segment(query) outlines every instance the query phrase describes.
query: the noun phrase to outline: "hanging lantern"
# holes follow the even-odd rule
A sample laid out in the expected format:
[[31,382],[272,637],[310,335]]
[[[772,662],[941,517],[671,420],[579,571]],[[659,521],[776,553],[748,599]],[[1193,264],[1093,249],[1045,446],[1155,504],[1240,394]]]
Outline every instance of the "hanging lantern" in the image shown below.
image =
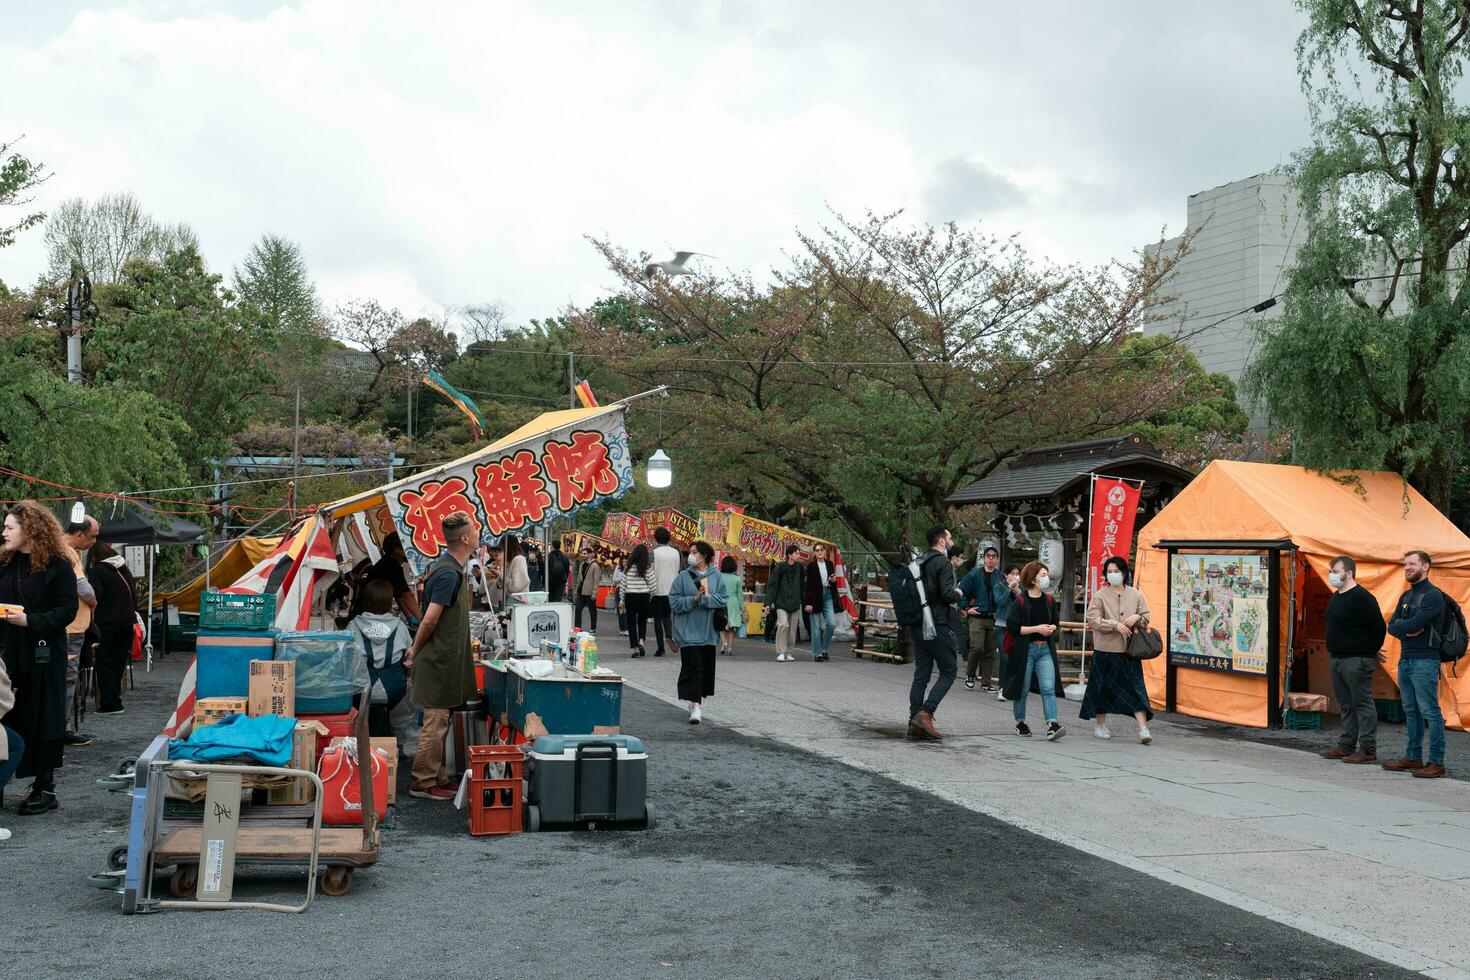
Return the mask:
[[648,460],[646,470],[646,477],[648,485],[653,488],[660,489],[668,488],[672,481],[672,462],[670,457],[659,447]]

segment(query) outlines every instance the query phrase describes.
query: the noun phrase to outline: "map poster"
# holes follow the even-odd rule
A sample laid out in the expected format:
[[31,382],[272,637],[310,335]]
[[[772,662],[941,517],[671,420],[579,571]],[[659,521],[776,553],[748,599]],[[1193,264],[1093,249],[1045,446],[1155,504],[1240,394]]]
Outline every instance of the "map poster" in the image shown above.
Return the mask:
[[1265,675],[1269,659],[1268,640],[1268,599],[1271,572],[1269,556],[1256,554],[1174,554],[1170,569],[1170,610],[1168,657],[1171,666]]

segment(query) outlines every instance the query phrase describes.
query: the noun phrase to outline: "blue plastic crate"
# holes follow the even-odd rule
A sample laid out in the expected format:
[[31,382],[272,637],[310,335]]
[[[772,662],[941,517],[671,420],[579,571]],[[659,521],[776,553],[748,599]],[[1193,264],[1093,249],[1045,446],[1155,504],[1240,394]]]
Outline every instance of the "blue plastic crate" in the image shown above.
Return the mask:
[[249,661],[274,659],[275,630],[228,630],[201,628],[196,637],[196,697],[201,698],[228,697],[249,697]]

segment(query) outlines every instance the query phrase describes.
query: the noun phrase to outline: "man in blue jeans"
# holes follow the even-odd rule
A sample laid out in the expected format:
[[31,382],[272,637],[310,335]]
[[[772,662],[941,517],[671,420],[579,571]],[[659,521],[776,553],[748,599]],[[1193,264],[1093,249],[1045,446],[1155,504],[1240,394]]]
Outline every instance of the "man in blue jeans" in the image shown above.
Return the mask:
[[[1439,646],[1445,608],[1441,592],[1428,579],[1432,561],[1426,551],[1414,550],[1404,556],[1404,573],[1410,588],[1401,594],[1386,630],[1401,642],[1398,682],[1406,722],[1407,744],[1403,758],[1382,764],[1385,770],[1410,773],[1423,779],[1444,777],[1445,727],[1438,700],[1438,684],[1440,673]],[[1423,730],[1426,723],[1429,730],[1428,763],[1424,763],[1422,753]]]

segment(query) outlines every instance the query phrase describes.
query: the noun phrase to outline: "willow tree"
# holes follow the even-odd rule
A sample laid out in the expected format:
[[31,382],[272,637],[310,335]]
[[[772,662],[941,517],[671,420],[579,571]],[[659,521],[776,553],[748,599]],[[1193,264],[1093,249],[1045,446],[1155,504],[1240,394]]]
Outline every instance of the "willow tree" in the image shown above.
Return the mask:
[[1178,257],[1146,252],[1136,263],[1089,270],[1037,261],[1016,243],[968,227],[907,225],[895,215],[871,215],[800,236],[789,263],[765,283],[745,275],[645,276],[646,256],[631,256],[605,242],[597,243],[623,287],[620,298],[572,317],[588,359],[643,385],[670,384],[677,397],[658,412],[671,424],[664,440],[703,489],[740,499],[775,519],[839,522],[887,555],[900,553],[907,514],[916,528],[947,515],[946,497],[991,472],[1019,449],[1113,433],[1176,405],[1191,379],[1182,345],[1127,351],[1125,342],[1154,319],[1161,288]]
[[1312,112],[1313,142],[1296,155],[1290,169],[1302,204],[1306,235],[1288,280],[1283,317],[1261,326],[1263,344],[1247,379],[1248,389],[1262,399],[1273,420],[1293,432],[1295,460],[1314,469],[1385,468],[1398,472],[1441,509],[1446,507],[1470,437],[1470,290],[1466,290],[1465,238],[1470,231],[1470,117],[1456,100],[1470,40],[1470,1],[1382,0],[1369,4],[1340,0],[1298,0],[1310,21],[1297,43],[1298,72]]

